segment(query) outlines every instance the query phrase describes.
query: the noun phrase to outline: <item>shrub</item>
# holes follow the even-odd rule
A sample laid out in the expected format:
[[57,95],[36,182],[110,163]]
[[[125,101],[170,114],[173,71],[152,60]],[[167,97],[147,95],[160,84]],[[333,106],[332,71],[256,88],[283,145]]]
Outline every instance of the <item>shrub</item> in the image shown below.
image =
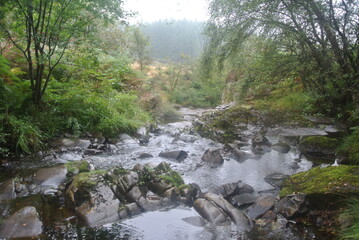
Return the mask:
[[20,119],[11,115],[1,118],[4,128],[3,127],[6,141],[6,145],[9,149],[14,150],[18,153],[25,153],[29,154],[41,150],[43,147],[43,137],[42,133],[39,128],[35,125],[31,123],[31,121],[24,119]]
[[343,143],[341,145],[338,149],[338,153],[344,155],[351,164],[359,164],[359,126],[358,126],[351,128],[354,130],[351,135],[350,135],[344,139]]

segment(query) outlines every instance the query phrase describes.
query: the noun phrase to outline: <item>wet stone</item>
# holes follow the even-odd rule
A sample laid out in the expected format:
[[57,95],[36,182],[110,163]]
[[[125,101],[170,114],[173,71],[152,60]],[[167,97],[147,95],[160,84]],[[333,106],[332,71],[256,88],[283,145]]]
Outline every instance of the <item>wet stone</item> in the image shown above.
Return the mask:
[[42,227],[43,225],[39,218],[38,214],[35,208],[31,206],[29,206],[21,209],[16,212],[8,218],[3,221],[0,226],[0,238],[10,238],[31,237],[35,237],[42,233]]
[[212,148],[211,149],[207,149],[203,155],[202,154],[201,160],[211,165],[212,166],[218,166],[223,164],[224,160],[220,152],[220,149],[216,149]]
[[177,160],[177,161],[181,162],[182,161],[186,158],[188,157],[188,156],[187,152],[181,150],[179,151],[168,151],[159,153],[159,156],[164,158]]
[[240,207],[246,205],[252,204],[256,201],[258,197],[257,196],[253,194],[246,193],[244,194],[240,194],[235,196],[231,198],[231,203],[235,206]]
[[266,195],[257,199],[254,205],[250,206],[247,211],[247,216],[251,219],[256,219],[265,213],[273,207],[275,202],[275,197],[270,195]]
[[3,200],[8,200],[16,198],[15,187],[15,186],[13,178],[2,183],[0,183],[0,203]]
[[279,173],[272,173],[274,174],[270,174],[265,177],[264,180],[273,186],[278,188],[283,184],[284,180],[288,178],[289,176],[285,174]]
[[288,144],[280,142],[277,143],[273,145],[272,144],[272,149],[280,153],[281,153],[285,154],[289,152],[291,148]]

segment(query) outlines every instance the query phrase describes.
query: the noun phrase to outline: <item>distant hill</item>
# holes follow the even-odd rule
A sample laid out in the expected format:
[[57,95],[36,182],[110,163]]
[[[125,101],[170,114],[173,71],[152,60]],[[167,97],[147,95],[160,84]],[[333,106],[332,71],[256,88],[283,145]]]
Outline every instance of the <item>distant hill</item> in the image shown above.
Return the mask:
[[202,34],[204,27],[204,23],[195,21],[183,20],[165,20],[147,24],[142,29],[145,34],[149,36],[151,44],[151,57],[157,60],[162,60],[167,59],[175,61],[181,60],[180,54],[185,54],[194,57],[200,56],[202,52],[205,43],[205,39]]

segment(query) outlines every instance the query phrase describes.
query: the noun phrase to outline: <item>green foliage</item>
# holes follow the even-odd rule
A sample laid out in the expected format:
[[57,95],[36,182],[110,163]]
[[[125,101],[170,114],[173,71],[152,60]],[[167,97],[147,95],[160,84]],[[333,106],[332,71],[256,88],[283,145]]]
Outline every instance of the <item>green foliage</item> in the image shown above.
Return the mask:
[[164,175],[159,175],[159,178],[163,180],[167,183],[169,183],[176,187],[179,187],[184,184],[184,182],[180,174],[174,171],[170,171]]
[[0,7],[1,16],[0,19],[0,30],[13,44],[22,53],[28,64],[28,77],[31,82],[31,89],[32,99],[35,104],[39,105],[54,71],[61,60],[66,50],[70,45],[82,40],[81,37],[88,38],[97,31],[96,21],[106,23],[123,18],[122,5],[122,1],[109,0],[61,1],[49,0],[29,1],[25,0],[13,1],[6,0]]
[[68,175],[75,175],[79,173],[88,172],[90,171],[90,165],[87,161],[83,160],[82,161],[70,162],[66,163],[66,167],[68,172]]
[[44,137],[42,133],[38,127],[27,120],[17,118],[14,116],[2,116],[0,120],[3,125],[3,135],[6,140],[6,145],[10,150],[14,150],[18,153],[27,153],[27,154],[41,150],[44,147],[42,142]]
[[352,225],[342,231],[341,236],[342,239],[348,239],[346,240],[353,239],[359,239],[359,199],[352,199],[349,203],[348,207],[346,209],[342,215],[342,217],[344,213],[345,220],[350,222]]
[[352,127],[353,131],[349,136],[344,139],[343,143],[339,146],[338,151],[338,153],[344,155],[351,164],[355,164],[358,165],[359,163],[359,126],[355,127]]
[[[349,27],[345,27],[344,21],[355,21],[359,12],[359,6],[352,1],[335,2],[306,0],[302,1],[277,1],[265,0],[261,1],[243,0],[236,1],[226,0],[212,0],[210,4],[210,12],[211,16],[205,31],[210,40],[202,60],[202,68],[208,77],[217,71],[229,72],[235,70],[236,74],[234,79],[227,78],[228,91],[238,99],[258,98],[269,97],[278,84],[290,80],[303,92],[309,92],[314,99],[318,108],[314,109],[310,106],[306,111],[316,110],[328,114],[345,119],[347,115],[346,111],[355,108],[355,98],[358,93],[357,80],[358,65],[353,60],[359,58],[356,52],[359,47],[357,40],[358,32],[354,30],[358,28],[357,22]],[[280,100],[276,107],[292,110],[291,104],[298,103],[304,106],[306,101],[301,101],[299,95],[294,95],[297,90]],[[351,37],[342,38],[343,34]],[[235,84],[238,88],[233,91]]]
[[224,85],[223,82],[216,80],[212,79],[204,80],[197,79],[192,82],[188,84],[182,84],[179,88],[175,90],[171,96],[171,100],[176,103],[186,106],[197,107],[213,107],[220,104],[221,102],[222,93]]

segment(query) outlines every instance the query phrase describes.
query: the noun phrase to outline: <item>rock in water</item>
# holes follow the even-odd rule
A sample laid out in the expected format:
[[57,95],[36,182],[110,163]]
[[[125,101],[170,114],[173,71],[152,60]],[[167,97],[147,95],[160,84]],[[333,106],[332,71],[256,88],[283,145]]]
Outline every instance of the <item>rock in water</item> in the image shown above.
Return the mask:
[[220,152],[220,149],[219,149],[209,148],[211,149],[207,149],[203,155],[202,154],[201,160],[207,163],[208,163],[213,166],[218,166],[223,164],[224,160]]
[[16,198],[15,186],[13,178],[2,183],[0,183],[0,201],[5,200],[13,199]]
[[262,146],[262,145],[270,147],[271,145],[268,139],[264,136],[260,134],[257,134],[252,140],[252,146],[255,147],[259,145]]
[[285,154],[289,152],[291,148],[288,144],[280,142],[277,143],[273,145],[272,144],[272,149],[280,153],[281,153]]
[[35,207],[29,206],[21,209],[16,212],[8,218],[1,224],[0,229],[0,238],[11,238],[30,237],[34,237],[42,233],[42,227],[43,225],[39,218],[38,214]]
[[182,150],[178,151],[172,151],[162,152],[158,155],[161,157],[165,158],[172,159],[176,160],[180,162],[184,160],[188,156],[187,152],[186,152]]
[[255,204],[249,207],[248,209],[247,216],[251,219],[255,220],[256,219],[265,213],[273,207],[275,202],[275,197],[270,195],[264,195],[256,200]]
[[193,204],[194,209],[204,218],[212,223],[217,225],[221,225],[227,223],[229,219],[233,221],[241,230],[248,230],[250,227],[248,219],[242,212],[234,207],[226,200],[222,197],[211,192],[207,192],[201,197],[195,200]]

